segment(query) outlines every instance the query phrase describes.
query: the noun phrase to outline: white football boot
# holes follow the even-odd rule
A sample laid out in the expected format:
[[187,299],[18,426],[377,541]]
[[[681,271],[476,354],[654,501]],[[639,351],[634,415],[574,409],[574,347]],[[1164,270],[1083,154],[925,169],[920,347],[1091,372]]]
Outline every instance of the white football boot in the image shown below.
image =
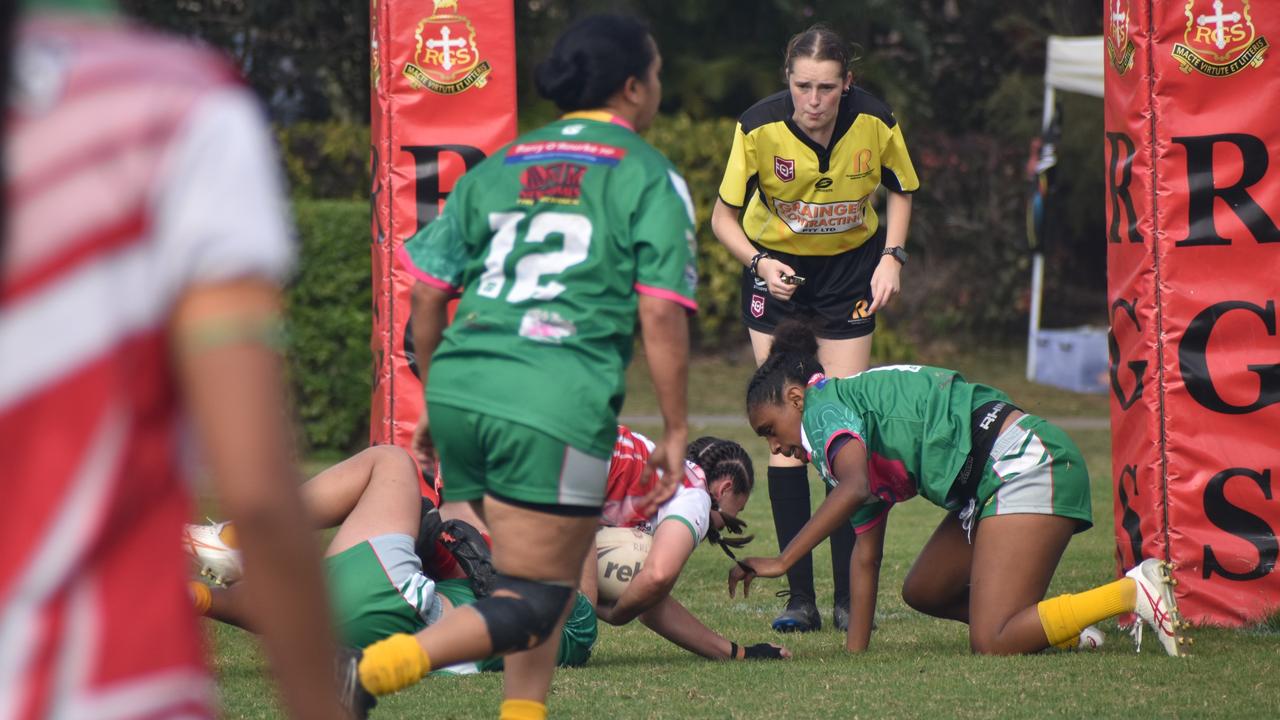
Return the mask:
[[183,533],[183,547],[200,568],[200,575],[208,578],[216,585],[229,586],[239,581],[243,574],[243,569],[240,551],[227,545],[220,537],[222,529],[228,524],[224,522],[204,525],[185,525]]
[[1177,581],[1170,576],[1171,567],[1168,563],[1148,558],[1125,574],[1136,582],[1136,606],[1134,611],[1140,619],[1134,623],[1132,633],[1135,643],[1135,650],[1140,651],[1144,623],[1151,626],[1166,653],[1171,656],[1185,656],[1192,639],[1178,635],[1180,631],[1190,626],[1181,619],[1172,590]]

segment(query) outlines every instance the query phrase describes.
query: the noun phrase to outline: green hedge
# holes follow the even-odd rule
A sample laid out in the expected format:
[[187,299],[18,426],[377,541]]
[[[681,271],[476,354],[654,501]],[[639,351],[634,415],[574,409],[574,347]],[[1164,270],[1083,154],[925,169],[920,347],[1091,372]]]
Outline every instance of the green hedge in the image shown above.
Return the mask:
[[[310,452],[350,452],[367,445],[372,371],[370,339],[372,321],[368,202],[364,200],[298,198],[294,202],[301,248],[298,272],[287,291],[291,388],[303,430],[303,444]],[[703,352],[740,347],[747,337],[738,318],[738,264],[711,234],[710,215],[735,123],[730,119],[695,122],[686,117],[662,118],[650,131],[647,138],[668,155],[688,180],[699,220],[698,248],[701,279],[698,290],[700,309],[695,328],[697,347]],[[367,128],[332,123],[297,126],[279,132],[294,192],[317,193],[330,198],[359,196],[367,190],[367,169],[354,162],[361,143],[367,143]],[[889,323],[882,323],[872,350],[876,362],[908,361],[913,353],[912,344]]]
[[291,390],[302,429],[305,450],[349,453],[367,445],[372,384],[372,356],[370,346],[372,319],[369,207],[367,201],[296,201],[295,210],[300,242],[299,270],[286,292],[288,327],[287,355]]

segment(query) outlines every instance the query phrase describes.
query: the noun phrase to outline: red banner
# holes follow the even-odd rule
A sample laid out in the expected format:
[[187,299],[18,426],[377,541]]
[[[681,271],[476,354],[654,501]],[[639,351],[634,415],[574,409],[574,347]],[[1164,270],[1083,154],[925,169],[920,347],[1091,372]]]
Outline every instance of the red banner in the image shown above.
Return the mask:
[[1269,99],[1280,95],[1280,59],[1271,57],[1270,42],[1280,39],[1280,8],[1247,0],[1156,3],[1149,0],[1106,0],[1106,158],[1113,441],[1113,476],[1118,564],[1123,571],[1143,556],[1173,560],[1182,614],[1194,622],[1235,625],[1253,622],[1280,609],[1280,576],[1275,573],[1280,527],[1280,499],[1273,491],[1273,473],[1280,472],[1280,347],[1275,306],[1280,296],[1280,172],[1269,170],[1269,148],[1280,148],[1280,119]]
[[468,169],[516,136],[516,81],[513,3],[471,0],[371,0],[372,154],[373,186],[372,259],[374,322],[371,342],[375,372],[371,417],[371,442],[407,446],[423,406],[422,388],[413,359],[409,314],[413,281],[396,256],[405,241],[438,215],[454,183]]

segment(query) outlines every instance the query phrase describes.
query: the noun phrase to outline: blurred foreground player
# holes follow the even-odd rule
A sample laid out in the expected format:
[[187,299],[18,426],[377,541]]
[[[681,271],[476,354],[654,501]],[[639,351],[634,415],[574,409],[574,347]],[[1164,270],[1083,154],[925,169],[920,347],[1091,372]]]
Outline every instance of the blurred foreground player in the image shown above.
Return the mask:
[[6,52],[15,54],[6,110],[5,224],[0,282],[0,456],[5,490],[0,517],[0,718],[88,717],[137,718],[213,718],[213,692],[185,582],[187,565],[177,540],[192,503],[179,468],[180,416],[189,416],[226,514],[237,522],[248,570],[263,579],[248,598],[290,715],[301,718],[344,718],[332,674],[333,649],[318,554],[306,528],[285,427],[276,339],[279,319],[278,281],[291,264],[286,213],[271,147],[259,109],[227,64],[211,53],[127,25],[104,2],[28,1]]

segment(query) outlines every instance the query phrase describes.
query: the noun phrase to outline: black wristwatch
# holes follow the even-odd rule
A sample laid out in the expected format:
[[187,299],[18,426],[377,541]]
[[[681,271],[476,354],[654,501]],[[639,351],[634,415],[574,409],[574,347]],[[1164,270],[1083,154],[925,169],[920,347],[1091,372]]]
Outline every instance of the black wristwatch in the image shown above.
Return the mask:
[[887,255],[891,256],[902,265],[906,264],[908,260],[908,253],[903,247],[885,247],[881,254],[883,256]]

